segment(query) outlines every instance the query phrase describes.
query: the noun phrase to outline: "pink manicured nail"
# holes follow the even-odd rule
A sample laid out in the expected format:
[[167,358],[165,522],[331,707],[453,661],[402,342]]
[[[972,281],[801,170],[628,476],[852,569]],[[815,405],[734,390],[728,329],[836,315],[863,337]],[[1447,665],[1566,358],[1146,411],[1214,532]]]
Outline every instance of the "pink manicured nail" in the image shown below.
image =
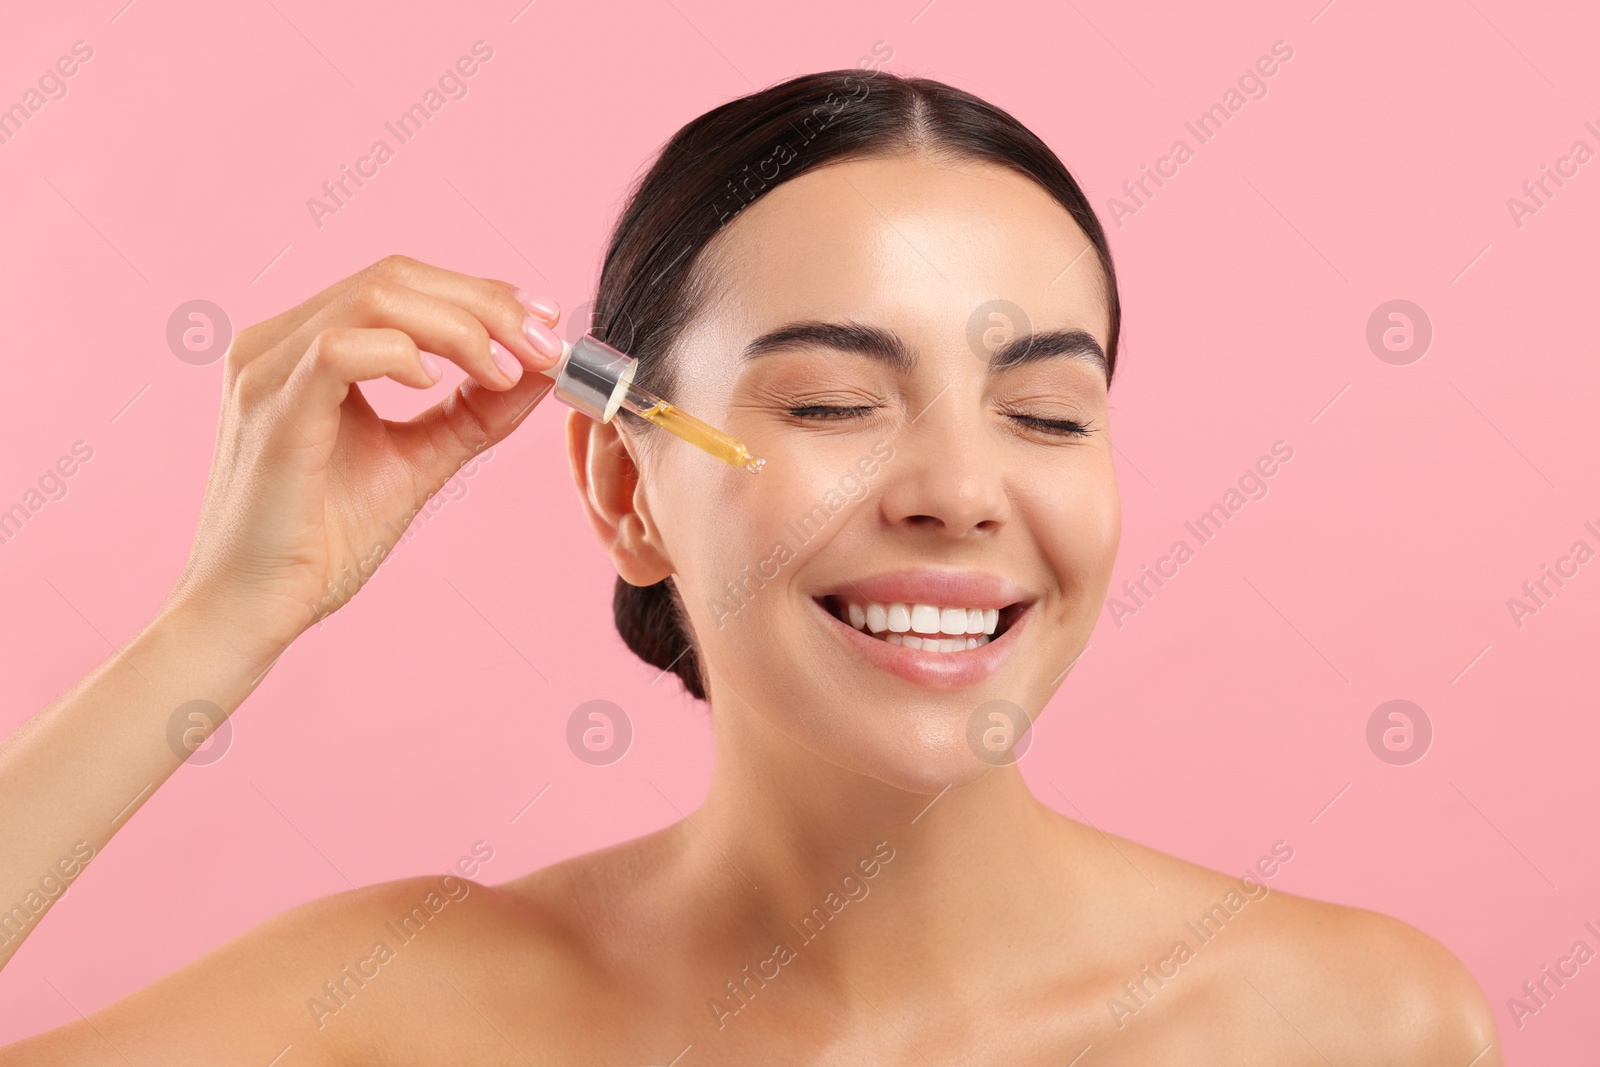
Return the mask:
[[523,372],[523,368],[520,362],[513,354],[497,341],[491,339],[489,343],[491,355],[495,364],[510,381],[514,383],[519,380]]
[[433,354],[424,350],[419,350],[423,370],[433,383],[437,383],[442,378],[442,367],[438,358]]
[[548,326],[531,316],[523,320],[523,332],[535,349],[552,363],[562,355],[562,342]]
[[534,296],[525,290],[518,288],[514,294],[516,298],[529,312],[542,316],[547,319],[556,319],[559,314],[559,306],[553,301]]

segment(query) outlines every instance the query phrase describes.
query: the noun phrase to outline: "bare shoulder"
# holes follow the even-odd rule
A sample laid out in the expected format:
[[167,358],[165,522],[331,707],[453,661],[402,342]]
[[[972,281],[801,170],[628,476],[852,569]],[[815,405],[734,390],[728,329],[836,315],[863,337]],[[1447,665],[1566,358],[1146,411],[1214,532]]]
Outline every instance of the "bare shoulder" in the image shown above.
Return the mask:
[[1495,1067],[1502,1063],[1490,1008],[1478,984],[1462,962],[1440,942],[1398,919],[1370,910],[1322,902],[1278,891],[1271,894],[1260,914],[1263,921],[1245,947],[1242,961],[1278,991],[1289,1006],[1322,1018],[1332,1049],[1353,1062],[1390,1062]]
[[21,1064],[123,1065],[127,1062],[158,1062],[178,1067],[225,1062],[273,1062],[292,1048],[295,1063],[330,1066],[365,1061],[379,1033],[388,1041],[438,1014],[452,977],[465,984],[474,981],[458,964],[505,932],[507,916],[528,914],[492,888],[456,876],[421,876],[382,883],[308,901],[269,918],[195,960],[79,1020],[0,1049],[0,1067]]
[[1439,942],[1405,923],[1374,911],[1318,901],[1276,889],[1297,854],[1292,842],[1275,841],[1233,873],[1217,871],[1062,817],[1059,861],[1096,887],[1100,937],[1097,959],[1110,987],[1102,1030],[1106,1054],[1121,1048],[1129,1062],[1241,1062],[1435,1065],[1442,1067],[1501,1067],[1498,1041],[1486,999],[1464,964]]
[[1214,871],[1119,838],[1117,845],[1163,889],[1143,917],[1168,928],[1181,920],[1180,935],[1197,965],[1180,967],[1200,979],[1189,985],[1183,1015],[1248,1033],[1278,1035],[1285,1056],[1294,1049],[1309,1062],[1439,1065],[1448,1067],[1499,1067],[1502,1061],[1488,1002],[1466,966],[1440,942],[1402,921],[1371,910],[1323,902],[1271,888],[1272,879],[1293,856],[1293,847],[1279,841],[1253,865],[1236,875]]

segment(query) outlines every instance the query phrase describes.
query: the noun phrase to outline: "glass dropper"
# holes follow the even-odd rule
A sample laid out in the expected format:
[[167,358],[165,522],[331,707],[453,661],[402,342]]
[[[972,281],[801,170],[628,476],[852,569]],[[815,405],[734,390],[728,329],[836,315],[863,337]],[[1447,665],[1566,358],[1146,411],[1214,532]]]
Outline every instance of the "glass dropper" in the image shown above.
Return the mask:
[[766,460],[754,457],[740,441],[632,383],[637,361],[587,332],[575,342],[563,341],[562,358],[541,373],[555,380],[554,394],[563,403],[605,424],[620,410],[630,411],[719,459],[752,473],[760,473]]

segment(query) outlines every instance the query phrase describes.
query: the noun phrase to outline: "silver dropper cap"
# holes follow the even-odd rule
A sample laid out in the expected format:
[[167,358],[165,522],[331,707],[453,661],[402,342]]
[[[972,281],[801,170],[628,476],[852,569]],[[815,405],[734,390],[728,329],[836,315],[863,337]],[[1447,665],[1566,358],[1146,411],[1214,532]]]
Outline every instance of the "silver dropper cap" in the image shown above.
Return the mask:
[[601,341],[591,333],[586,333],[575,342],[564,341],[561,360],[540,372],[555,380],[554,392],[557,398],[569,406],[602,423],[608,423],[619,409],[634,376],[637,364],[633,358]]

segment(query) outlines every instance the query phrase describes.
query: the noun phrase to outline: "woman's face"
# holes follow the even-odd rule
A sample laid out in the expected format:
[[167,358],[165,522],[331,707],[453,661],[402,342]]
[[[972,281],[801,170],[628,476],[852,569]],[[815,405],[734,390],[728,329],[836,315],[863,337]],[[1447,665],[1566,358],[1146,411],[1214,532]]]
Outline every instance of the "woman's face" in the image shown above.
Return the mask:
[[[1107,380],[1095,353],[1108,345],[1109,319],[1097,257],[1071,216],[1035,184],[1002,166],[899,157],[833,164],[781,185],[738,214],[706,252],[720,278],[703,312],[676,345],[677,403],[742,440],[767,466],[758,476],[735,469],[664,435],[640,453],[641,498],[702,647],[710,697],[719,719],[738,717],[721,736],[782,737],[842,767],[909,789],[934,792],[1005,762],[1006,711],[1035,718],[1086,644],[1108,584],[1121,529],[1107,418]],[[791,334],[751,355],[751,343],[787,327]]]

